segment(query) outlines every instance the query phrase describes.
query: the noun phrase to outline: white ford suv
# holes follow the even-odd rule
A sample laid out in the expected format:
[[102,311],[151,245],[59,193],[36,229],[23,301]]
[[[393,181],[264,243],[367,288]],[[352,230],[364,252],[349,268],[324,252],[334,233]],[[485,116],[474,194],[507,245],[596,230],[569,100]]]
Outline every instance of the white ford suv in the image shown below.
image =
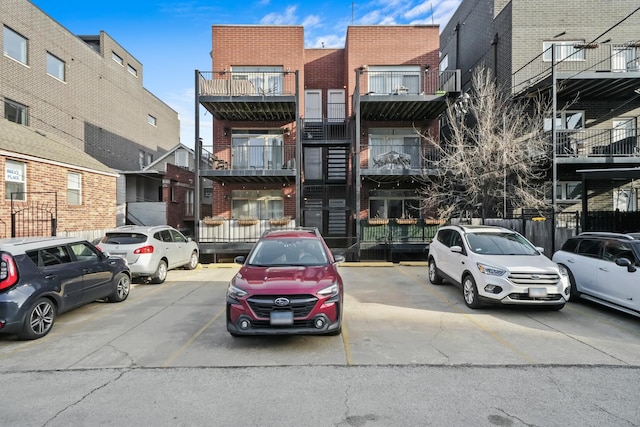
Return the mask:
[[537,248],[519,233],[506,228],[494,226],[475,226],[451,225],[440,228],[429,247],[428,270],[431,283],[440,285],[444,279],[461,287],[466,305],[471,308],[480,308],[484,303],[544,305],[557,310],[562,309],[569,298],[570,286],[566,269],[553,262],[542,253],[542,248]]

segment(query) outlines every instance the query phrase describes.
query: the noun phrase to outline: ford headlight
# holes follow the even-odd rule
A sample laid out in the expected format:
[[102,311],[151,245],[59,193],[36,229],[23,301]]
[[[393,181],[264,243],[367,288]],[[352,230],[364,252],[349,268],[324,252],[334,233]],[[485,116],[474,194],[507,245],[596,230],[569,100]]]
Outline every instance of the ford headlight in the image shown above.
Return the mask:
[[330,286],[322,289],[317,292],[319,295],[326,296],[334,296],[338,294],[339,292],[339,287],[337,283],[334,283]]
[[569,275],[568,271],[565,266],[559,265],[558,266],[559,270],[559,274],[564,277],[568,277]]
[[497,268],[495,267],[480,263],[477,263],[477,267],[480,272],[487,275],[497,276],[501,276],[505,274],[507,270]]

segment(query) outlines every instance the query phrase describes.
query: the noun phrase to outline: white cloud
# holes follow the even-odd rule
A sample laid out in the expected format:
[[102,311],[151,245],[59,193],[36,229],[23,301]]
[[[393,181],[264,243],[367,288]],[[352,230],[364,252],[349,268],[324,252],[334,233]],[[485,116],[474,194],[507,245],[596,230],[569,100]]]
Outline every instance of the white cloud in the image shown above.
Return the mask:
[[267,25],[297,25],[297,18],[296,14],[297,6],[288,6],[284,12],[273,12],[266,15],[261,19],[260,24]]

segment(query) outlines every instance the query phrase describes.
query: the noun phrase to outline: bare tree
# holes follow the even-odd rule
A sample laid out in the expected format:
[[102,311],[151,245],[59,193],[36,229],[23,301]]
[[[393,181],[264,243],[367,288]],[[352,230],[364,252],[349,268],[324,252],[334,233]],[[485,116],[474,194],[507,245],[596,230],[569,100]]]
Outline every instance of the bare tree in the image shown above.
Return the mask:
[[550,145],[542,126],[545,113],[548,109],[537,99],[514,100],[509,93],[498,88],[490,71],[479,68],[473,74],[471,91],[463,95],[447,109],[448,132],[441,142],[434,135],[423,135],[438,150],[437,160],[430,160],[432,173],[423,175],[422,193],[426,214],[443,218],[461,217],[479,213],[484,220],[488,215],[500,215],[504,212],[523,208],[541,210],[549,207],[545,199],[545,177],[550,155]]

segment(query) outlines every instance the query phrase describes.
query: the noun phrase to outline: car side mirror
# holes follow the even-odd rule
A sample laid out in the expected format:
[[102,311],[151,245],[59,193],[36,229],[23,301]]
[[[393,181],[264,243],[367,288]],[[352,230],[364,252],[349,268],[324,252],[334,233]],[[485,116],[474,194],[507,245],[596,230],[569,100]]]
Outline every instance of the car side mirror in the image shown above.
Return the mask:
[[455,245],[456,246],[451,246],[450,249],[451,252],[463,254],[463,250],[461,246]]
[[637,270],[636,268],[629,259],[625,258],[617,258],[615,261],[616,265],[623,267],[627,267],[627,271],[630,272],[634,272]]
[[334,255],[334,263],[340,263],[345,262],[345,257],[342,255]]
[[542,247],[535,247],[536,250],[542,254],[544,253],[544,248]]
[[234,258],[234,262],[238,264],[244,264],[246,258],[244,257],[246,256],[238,256]]

